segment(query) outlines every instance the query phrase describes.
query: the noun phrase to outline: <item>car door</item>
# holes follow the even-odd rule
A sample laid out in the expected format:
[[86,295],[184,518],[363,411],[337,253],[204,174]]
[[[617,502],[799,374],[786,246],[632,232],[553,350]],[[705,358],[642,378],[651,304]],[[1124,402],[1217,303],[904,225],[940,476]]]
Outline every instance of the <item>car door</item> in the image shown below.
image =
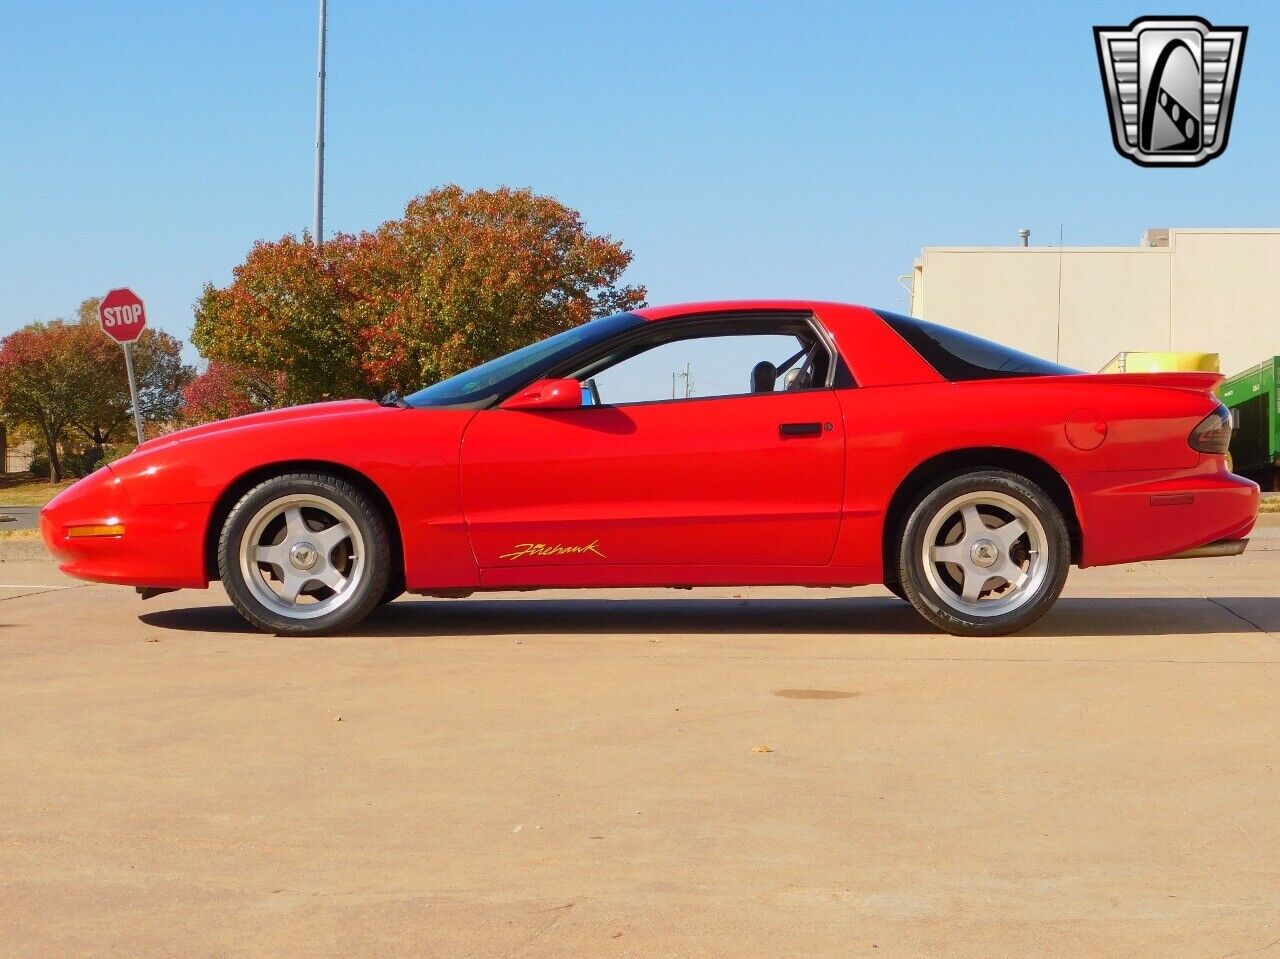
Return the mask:
[[[844,477],[844,427],[828,374],[835,357],[818,360],[820,382],[808,388],[780,373],[776,389],[752,391],[761,362],[776,368],[786,362],[786,338],[795,335],[796,317],[721,320],[714,329],[723,336],[753,338],[726,343],[706,334],[711,327],[678,326],[652,331],[656,344],[629,347],[621,363],[608,356],[579,372],[581,378],[601,392],[600,405],[549,411],[490,409],[478,412],[467,428],[462,444],[460,473],[465,520],[481,570],[507,570],[501,581],[538,583],[546,567],[560,568],[552,582],[576,582],[566,569],[582,570],[581,582],[593,582],[592,567],[612,567],[611,583],[627,580],[617,569],[669,567],[672,581],[704,581],[711,568],[814,566],[830,561],[839,528]],[[800,332],[800,349],[818,341]],[[652,393],[669,388],[673,396],[652,398]],[[679,364],[680,355],[700,358]],[[696,396],[700,388],[717,395]]]

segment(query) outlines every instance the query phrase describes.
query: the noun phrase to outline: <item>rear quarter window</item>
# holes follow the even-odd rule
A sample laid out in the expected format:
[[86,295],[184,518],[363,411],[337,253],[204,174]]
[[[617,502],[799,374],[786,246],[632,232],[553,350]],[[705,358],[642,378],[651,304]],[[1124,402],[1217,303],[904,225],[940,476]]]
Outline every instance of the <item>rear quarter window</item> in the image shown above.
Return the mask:
[[886,311],[875,311],[884,321],[947,380],[954,381],[1077,374],[1079,371],[958,330]]

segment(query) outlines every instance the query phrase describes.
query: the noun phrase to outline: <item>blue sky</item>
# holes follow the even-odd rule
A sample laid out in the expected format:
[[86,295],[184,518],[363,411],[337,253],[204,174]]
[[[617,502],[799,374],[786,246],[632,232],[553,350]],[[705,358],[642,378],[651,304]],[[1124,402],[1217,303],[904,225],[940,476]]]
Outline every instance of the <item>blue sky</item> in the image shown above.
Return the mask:
[[[903,308],[907,298],[897,283],[923,245],[1014,243],[1018,227],[1031,227],[1033,244],[1056,243],[1060,223],[1068,244],[1133,244],[1148,226],[1277,226],[1280,213],[1280,4],[1202,3],[1197,5],[881,3],[444,3],[330,0],[327,228],[358,231],[400,214],[406,200],[439,184],[530,186],[582,211],[590,228],[622,239],[636,256],[628,279],[648,285],[651,302],[763,295],[819,297]],[[0,334],[32,320],[69,315],[81,299],[127,283],[146,298],[151,321],[186,340],[202,283],[224,284],[255,240],[304,230],[311,222],[315,17],[314,0],[199,3],[0,1],[0,285],[5,301]],[[1251,27],[1229,150],[1203,169],[1141,170],[1113,152],[1090,29],[1143,15],[1185,13]]]

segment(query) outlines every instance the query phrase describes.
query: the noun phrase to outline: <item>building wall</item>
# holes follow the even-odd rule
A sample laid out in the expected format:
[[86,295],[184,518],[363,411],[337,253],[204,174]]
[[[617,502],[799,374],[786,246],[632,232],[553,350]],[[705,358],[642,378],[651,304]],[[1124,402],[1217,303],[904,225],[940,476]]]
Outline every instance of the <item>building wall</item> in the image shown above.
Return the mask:
[[912,314],[971,332],[1085,370],[1097,370],[1121,351],[1187,351],[1220,353],[1224,373],[1233,374],[1280,352],[1280,230],[1221,230],[1171,229],[1167,246],[1098,248],[1001,247],[997,248],[925,248],[913,271]]

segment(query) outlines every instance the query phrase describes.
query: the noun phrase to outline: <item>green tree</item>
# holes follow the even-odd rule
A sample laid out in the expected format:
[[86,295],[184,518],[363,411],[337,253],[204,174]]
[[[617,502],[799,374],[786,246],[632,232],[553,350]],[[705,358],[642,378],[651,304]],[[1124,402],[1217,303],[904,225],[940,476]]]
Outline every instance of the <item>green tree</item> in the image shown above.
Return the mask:
[[389,389],[413,389],[595,317],[643,305],[645,288],[619,283],[632,255],[613,239],[588,233],[578,213],[553,199],[522,190],[467,191],[448,185],[409,202],[404,217],[359,235],[340,234],[317,249],[304,237],[257,243],[225,289],[207,285],[197,305],[193,342],[208,359],[246,371],[283,373],[282,403],[304,402],[339,396],[375,396]]

